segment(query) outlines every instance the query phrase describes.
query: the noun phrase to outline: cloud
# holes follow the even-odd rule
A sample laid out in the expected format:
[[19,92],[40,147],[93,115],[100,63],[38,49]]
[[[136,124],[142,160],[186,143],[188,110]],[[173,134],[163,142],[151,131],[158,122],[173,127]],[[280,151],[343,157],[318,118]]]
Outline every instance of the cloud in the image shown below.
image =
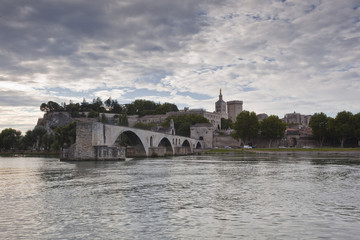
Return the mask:
[[[14,106],[24,106],[38,108],[39,103],[51,100],[62,102],[100,97],[106,99],[111,96],[121,103],[128,103],[137,98],[146,98],[157,101],[172,102],[180,106],[201,107],[213,112],[219,88],[223,88],[224,100],[244,100],[244,109],[282,116],[286,113],[295,111],[310,114],[321,111],[331,115],[343,110],[359,112],[360,107],[354,103],[360,100],[357,90],[359,86],[360,22],[360,5],[357,0],[340,1],[334,0],[325,1],[315,0],[297,1],[259,0],[189,1],[148,0],[98,1],[89,0],[33,1],[20,0],[16,1],[4,0],[0,12],[0,38],[0,103],[2,109]],[[29,116],[19,108],[14,114]],[[13,123],[2,120],[4,125]],[[32,114],[34,125],[36,120]]]

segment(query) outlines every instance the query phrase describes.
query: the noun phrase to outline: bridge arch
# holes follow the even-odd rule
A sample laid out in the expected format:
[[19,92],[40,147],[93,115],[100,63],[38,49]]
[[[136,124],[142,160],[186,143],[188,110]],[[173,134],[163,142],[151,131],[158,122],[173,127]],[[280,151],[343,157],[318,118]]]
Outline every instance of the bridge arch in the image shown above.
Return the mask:
[[197,142],[196,147],[196,149],[201,149],[202,147],[201,143],[199,142]]
[[167,137],[163,137],[159,143],[158,147],[165,147],[166,149],[166,154],[169,155],[174,155],[174,151],[172,145],[170,141]]
[[186,154],[193,152],[192,151],[192,144],[186,139],[185,139],[182,144],[181,146],[187,150],[185,150]]
[[134,157],[132,156],[139,157],[146,157],[147,155],[147,150],[146,152],[147,147],[141,139],[134,131],[128,130],[123,130],[119,135],[115,142],[118,145],[126,147],[126,156],[129,157]]

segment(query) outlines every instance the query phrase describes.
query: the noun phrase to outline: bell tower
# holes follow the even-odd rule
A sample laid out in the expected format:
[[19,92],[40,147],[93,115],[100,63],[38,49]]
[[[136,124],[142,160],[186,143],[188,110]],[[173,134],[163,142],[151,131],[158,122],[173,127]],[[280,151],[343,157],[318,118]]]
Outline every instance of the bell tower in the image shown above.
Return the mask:
[[227,109],[227,105],[225,101],[223,99],[222,90],[220,89],[219,99],[215,104],[215,109],[216,113],[222,114],[221,115],[221,117],[226,119],[228,118]]

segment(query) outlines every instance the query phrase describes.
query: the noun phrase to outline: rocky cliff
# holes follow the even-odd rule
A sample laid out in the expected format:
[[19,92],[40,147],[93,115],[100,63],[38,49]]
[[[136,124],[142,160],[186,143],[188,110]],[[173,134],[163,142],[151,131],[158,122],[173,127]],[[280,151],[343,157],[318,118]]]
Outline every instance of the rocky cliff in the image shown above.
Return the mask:
[[45,113],[43,118],[38,121],[38,125],[44,126],[48,132],[48,133],[52,133],[53,131],[53,129],[67,125],[73,122],[74,120],[69,113],[65,112],[48,112],[50,113]]

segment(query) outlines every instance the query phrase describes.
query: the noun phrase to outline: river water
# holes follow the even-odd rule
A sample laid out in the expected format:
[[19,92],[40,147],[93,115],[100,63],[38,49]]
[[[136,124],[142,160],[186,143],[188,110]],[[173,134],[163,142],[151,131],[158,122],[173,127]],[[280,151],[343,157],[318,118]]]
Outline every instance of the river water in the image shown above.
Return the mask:
[[302,155],[253,154],[249,155],[207,155],[152,159],[140,159],[121,162],[80,162],[76,163],[62,162],[53,158],[0,158],[0,239],[359,239],[360,233],[360,156],[342,155]]

